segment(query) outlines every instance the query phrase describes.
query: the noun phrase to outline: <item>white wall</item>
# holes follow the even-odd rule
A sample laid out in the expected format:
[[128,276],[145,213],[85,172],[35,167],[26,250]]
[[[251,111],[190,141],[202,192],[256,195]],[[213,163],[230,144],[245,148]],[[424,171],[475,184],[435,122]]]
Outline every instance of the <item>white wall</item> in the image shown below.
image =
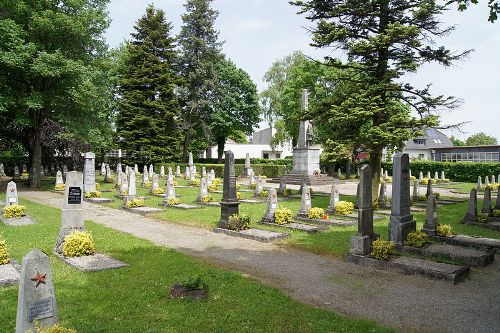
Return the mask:
[[[258,144],[246,144],[230,143],[226,143],[224,149],[225,151],[230,150],[234,153],[234,158],[245,158],[248,152],[251,158],[263,158],[263,153],[269,153],[269,159],[276,159],[276,153],[280,153],[280,158],[284,158],[288,156],[292,156],[292,149],[288,145],[282,146],[277,146],[274,151],[271,149],[270,145]],[[212,158],[217,158],[217,147],[215,146],[211,148],[212,152]]]
[[431,160],[431,153],[430,149],[405,149],[404,148],[403,153],[407,153],[409,156],[410,160],[419,158],[419,154],[423,154],[425,160]]

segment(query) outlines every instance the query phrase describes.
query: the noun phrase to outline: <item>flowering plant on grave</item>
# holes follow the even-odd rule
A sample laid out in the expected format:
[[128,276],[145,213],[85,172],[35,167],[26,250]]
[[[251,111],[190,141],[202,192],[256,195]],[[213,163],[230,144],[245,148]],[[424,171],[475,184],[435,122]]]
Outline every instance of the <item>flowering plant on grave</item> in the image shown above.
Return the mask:
[[414,232],[410,232],[407,236],[406,240],[404,241],[404,245],[407,246],[413,247],[420,248],[429,243],[430,243],[428,235],[425,233],[420,231],[416,231]]
[[209,192],[213,192],[218,190],[218,186],[216,184],[212,184],[207,187],[207,188]]
[[190,181],[189,185],[194,186],[199,186],[201,182],[199,179],[192,179],[194,180]]
[[202,202],[205,203],[213,202],[214,200],[213,196],[209,194],[207,195],[202,198]]
[[438,226],[436,231],[438,236],[445,237],[451,237],[452,235],[452,228],[450,225],[444,224]]
[[335,204],[335,213],[345,215],[351,214],[354,210],[354,205],[352,202],[344,201],[340,201]]
[[150,188],[152,184],[152,182],[150,181],[148,181],[144,183],[143,187],[146,188]]
[[445,179],[447,178],[443,179],[438,179],[437,182],[440,183],[449,183],[450,181],[450,179]]
[[254,183],[250,185],[250,188],[255,190],[257,186],[258,185]]
[[410,181],[415,181],[416,179],[416,177],[414,176],[410,176]]
[[311,219],[323,219],[323,217],[325,214],[324,209],[319,207],[312,207],[308,212],[308,218]]
[[239,200],[243,199],[243,195],[242,192],[238,192],[236,193],[237,195],[237,199]]
[[4,240],[3,234],[0,234],[0,265],[8,264],[10,261],[10,255],[9,255],[5,239]]
[[241,185],[239,184],[236,185],[236,190],[240,190],[241,189]]
[[25,212],[26,207],[22,205],[17,204],[13,204],[13,205],[6,206],[3,210],[3,217],[6,218],[18,218],[22,217],[26,215]]
[[29,177],[29,173],[25,172],[23,172],[20,177],[24,179],[28,179]]
[[476,218],[477,222],[484,223],[486,223],[488,218],[488,214],[486,213],[479,213]]
[[101,188],[100,183],[96,183],[95,185],[96,187],[96,191],[100,191]]
[[75,257],[91,255],[95,254],[95,245],[91,233],[86,231],[81,231],[75,230],[64,238],[63,251],[64,256],[71,257]]
[[58,184],[54,186],[54,190],[57,191],[64,191],[65,189],[65,185],[64,183],[62,184]]
[[500,217],[500,209],[493,209],[491,215],[494,217]]
[[219,178],[215,178],[212,180],[212,184],[218,185],[222,184],[222,180]]
[[[77,331],[76,330],[71,328],[67,328],[59,324],[56,324],[52,326],[42,328],[38,322],[35,322],[34,326],[35,330],[35,332],[34,333],[77,333]],[[29,330],[25,333],[33,333],[33,331]]]
[[84,198],[101,198],[101,192],[97,191],[92,191],[94,192],[85,192],[84,196],[86,197]]
[[275,223],[280,224],[286,224],[291,222],[292,218],[292,212],[290,209],[286,208],[278,208],[280,209],[276,209],[274,217],[275,217]]
[[[493,191],[499,187],[499,184],[495,183],[491,183],[487,186],[489,187],[491,191]],[[486,187],[484,184],[482,187],[482,191],[484,191]]]
[[269,196],[269,191],[267,190],[263,190],[259,195],[260,197],[264,197],[264,198]]
[[292,190],[290,189],[285,189],[283,192],[283,197],[287,197],[292,194]]
[[154,188],[152,192],[154,195],[165,194],[165,190],[161,188]]
[[178,198],[174,197],[168,197],[167,201],[167,205],[170,206],[174,206],[180,204],[180,200]]
[[128,208],[132,208],[143,207],[145,206],[145,203],[143,199],[135,198],[130,200],[129,199],[126,203],[126,207]]
[[395,243],[391,241],[386,241],[379,239],[378,239],[372,242],[372,252],[369,254],[374,258],[379,260],[383,260],[385,261],[389,259],[389,254],[391,254],[395,247]]
[[249,226],[251,221],[250,222],[250,217],[246,214],[234,214],[229,217],[228,222],[228,229],[238,231],[248,229]]

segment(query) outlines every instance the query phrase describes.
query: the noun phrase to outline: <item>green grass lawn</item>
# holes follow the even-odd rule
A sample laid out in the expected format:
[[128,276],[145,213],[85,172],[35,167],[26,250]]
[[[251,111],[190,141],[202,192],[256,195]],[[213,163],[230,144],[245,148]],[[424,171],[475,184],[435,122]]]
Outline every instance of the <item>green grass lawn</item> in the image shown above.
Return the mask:
[[[174,251],[88,221],[85,227],[92,232],[98,251],[106,253],[131,265],[122,269],[91,273],[84,273],[66,265],[50,254],[57,299],[62,324],[76,329],[80,332],[247,332],[387,332],[392,331],[368,321],[349,318],[324,310],[300,304],[283,294],[280,290],[263,286],[258,282],[235,273],[216,268]],[[39,224],[19,227],[7,227],[0,223],[0,232],[4,235],[12,257],[19,262],[24,255],[34,247],[51,254],[60,224],[60,210],[32,203],[21,199],[21,203],[27,207],[27,212],[37,220]],[[167,297],[169,287],[181,277],[200,273],[209,287],[209,299],[205,301],[171,300]],[[18,286],[0,288],[0,332],[13,332],[15,326]]]

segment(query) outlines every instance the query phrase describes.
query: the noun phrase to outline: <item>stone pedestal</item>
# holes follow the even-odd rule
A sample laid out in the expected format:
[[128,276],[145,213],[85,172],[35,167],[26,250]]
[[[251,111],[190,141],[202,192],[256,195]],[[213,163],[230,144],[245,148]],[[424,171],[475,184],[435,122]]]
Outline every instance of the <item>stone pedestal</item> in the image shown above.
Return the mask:
[[372,236],[366,236],[354,235],[351,237],[350,246],[350,252],[351,254],[362,255],[369,255],[371,251]]
[[301,172],[308,175],[312,175],[316,171],[320,171],[320,148],[314,148],[308,147],[302,148],[294,147],[293,150],[293,172]]
[[392,216],[390,217],[389,232],[389,239],[395,242],[400,245],[402,245],[407,236],[410,232],[414,232],[416,229],[416,222],[411,215],[406,217]]

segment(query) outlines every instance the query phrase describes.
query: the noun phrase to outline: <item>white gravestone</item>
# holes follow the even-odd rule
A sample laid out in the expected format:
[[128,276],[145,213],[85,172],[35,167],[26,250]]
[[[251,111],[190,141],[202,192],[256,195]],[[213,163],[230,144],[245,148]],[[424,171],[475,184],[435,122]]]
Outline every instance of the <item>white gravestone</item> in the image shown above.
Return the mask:
[[19,203],[18,198],[17,190],[17,186],[15,182],[11,181],[7,184],[6,196],[5,205],[7,206],[17,204]]
[[128,179],[128,196],[135,196],[137,195],[136,188],[136,177],[135,172],[129,172]]
[[197,201],[201,202],[202,201],[204,197],[208,195],[207,182],[206,178],[201,178],[200,185],[199,194],[197,198]]
[[95,154],[91,152],[86,152],[84,158],[85,156],[84,173],[84,192],[96,192],[95,171]]
[[307,217],[308,213],[311,208],[311,200],[310,189],[308,185],[304,185],[304,187],[302,193],[301,202],[301,206],[298,215],[300,216]]
[[180,177],[181,176],[180,167],[178,164],[176,167],[176,171],[175,175],[176,177]]
[[166,196],[164,198],[164,202],[167,202],[169,197],[174,197],[176,196],[175,191],[174,183],[173,179],[168,179],[167,182]]
[[56,180],[55,184],[56,186],[59,185],[64,184],[62,172],[61,171],[57,171],[56,176]]
[[161,178],[165,177],[165,167],[162,165],[161,164],[160,171],[160,177],[163,177]]
[[149,169],[149,177],[152,178],[154,171],[154,169],[153,164],[150,164]]
[[105,163],[101,163],[101,176],[104,176],[106,172],[106,165]]

